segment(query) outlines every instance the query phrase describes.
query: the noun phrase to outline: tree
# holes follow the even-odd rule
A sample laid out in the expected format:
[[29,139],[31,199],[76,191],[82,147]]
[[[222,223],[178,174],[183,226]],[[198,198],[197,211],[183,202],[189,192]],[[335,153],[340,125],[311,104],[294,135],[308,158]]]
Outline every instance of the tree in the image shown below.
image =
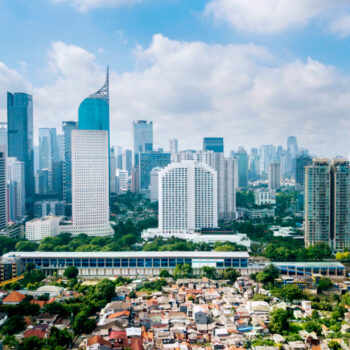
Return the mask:
[[338,341],[334,340],[332,340],[328,342],[328,346],[330,350],[341,350],[342,348]]
[[48,314],[53,315],[57,314],[61,317],[68,317],[69,315],[69,313],[63,304],[55,301],[51,303],[45,305],[43,309],[43,313],[50,313]]
[[307,255],[308,259],[313,260],[319,260],[328,259],[332,257],[332,251],[329,245],[324,243],[325,242],[319,242],[307,248]]
[[5,345],[11,349],[17,349],[19,344],[19,343],[16,339],[14,335],[7,335],[3,340],[4,345]]
[[278,308],[280,309],[275,309],[271,314],[269,326],[270,332],[280,334],[284,331],[288,331],[289,329],[289,324],[288,320],[289,316],[289,312],[283,309]]
[[3,334],[8,335],[12,335],[17,333],[23,330],[25,326],[25,322],[23,316],[19,315],[13,315],[7,320],[3,326],[2,331]]
[[329,289],[333,286],[333,282],[328,278],[320,278],[320,279],[318,283],[318,289],[321,294],[324,290],[325,291]]
[[319,335],[321,335],[322,331],[321,325],[320,324],[318,320],[312,320],[307,322],[306,322],[304,327],[307,332],[312,333],[310,332],[315,332]]
[[108,301],[110,301],[114,295],[115,293],[115,284],[111,281],[107,279],[105,279],[101,281],[96,285],[96,293],[101,299],[105,299]]
[[26,350],[41,350],[44,345],[45,345],[45,341],[36,336],[31,336],[29,337],[24,339],[21,345],[21,349]]
[[56,327],[52,327],[50,330],[49,339],[48,338],[48,343],[54,348],[57,346],[61,346],[65,348],[71,345],[73,340],[73,338],[70,332],[66,329],[60,330]]
[[39,245],[33,242],[27,241],[20,241],[16,244],[15,249],[16,251],[23,252],[29,252],[36,251]]
[[240,275],[238,271],[233,268],[227,268],[223,271],[222,275],[223,279],[227,279],[232,283],[234,283]]
[[190,277],[193,273],[192,267],[188,264],[178,264],[175,269],[173,274],[176,279],[181,278],[186,278]]
[[279,272],[277,268],[274,265],[270,264],[270,265],[264,268],[263,271],[259,272],[256,277],[257,281],[262,283],[265,284],[270,283],[274,283],[274,280],[279,277]]
[[33,263],[27,263],[26,266],[26,270],[28,273],[35,269],[35,264]]
[[138,298],[137,297],[137,295],[135,291],[133,289],[129,294],[129,298],[132,299]]
[[160,272],[159,277],[164,278],[169,278],[173,276],[169,273],[169,271],[165,269],[164,270],[163,268]]
[[216,279],[217,275],[217,272],[215,267],[205,266],[204,265],[201,269],[202,271],[202,275],[210,279]]
[[66,268],[64,272],[64,276],[69,279],[73,279],[77,278],[77,277],[79,273],[79,271],[77,267],[73,266],[70,266]]
[[294,300],[298,300],[303,299],[304,295],[302,291],[298,286],[294,285],[287,285],[280,288],[274,288],[273,290],[273,294],[279,297],[284,300],[291,302]]

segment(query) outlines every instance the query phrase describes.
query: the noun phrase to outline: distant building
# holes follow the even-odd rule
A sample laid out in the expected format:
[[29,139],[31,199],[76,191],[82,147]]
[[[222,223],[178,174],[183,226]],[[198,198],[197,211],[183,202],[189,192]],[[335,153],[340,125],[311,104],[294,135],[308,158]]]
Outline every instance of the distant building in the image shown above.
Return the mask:
[[34,204],[34,217],[39,218],[47,216],[65,216],[66,209],[66,205],[65,202],[61,201],[36,201]]
[[260,173],[264,173],[267,174],[269,165],[272,161],[276,159],[276,150],[274,145],[262,145],[260,148],[259,152],[260,158]]
[[8,214],[9,220],[15,223],[19,222],[24,218],[26,214],[25,207],[25,182],[24,173],[25,171],[24,166],[24,162],[19,161],[14,157],[8,157],[7,160],[7,173],[8,195]]
[[128,181],[129,175],[128,177],[128,172],[125,170],[118,169],[116,173],[117,178],[119,179],[118,184],[119,182],[119,193],[124,193],[128,191]]
[[62,126],[64,134],[64,162],[63,185],[64,199],[67,203],[71,203],[72,199],[72,182],[71,165],[72,161],[71,144],[71,134],[72,130],[78,129],[78,123],[74,121],[64,121]]
[[237,151],[236,156],[238,168],[238,187],[241,188],[247,188],[248,186],[248,157],[247,153],[243,147],[239,147],[238,152]]
[[26,238],[31,241],[36,241],[38,242],[47,237],[52,237],[58,235],[60,232],[59,225],[60,221],[60,217],[50,216],[46,216],[48,217],[39,218],[31,220],[26,222],[25,228]]
[[224,153],[224,139],[221,137],[206,137],[204,138],[203,139],[203,150],[206,151],[212,151],[218,153]]
[[52,173],[50,169],[41,169],[37,172],[36,176],[38,184],[37,189],[38,187],[38,191],[37,193],[42,195],[45,194],[49,194],[51,193],[50,188]]
[[163,169],[159,167],[155,167],[157,168],[153,168],[150,175],[150,200],[151,202],[155,202],[158,201],[158,195],[159,177],[159,172]]
[[139,164],[139,153],[153,152],[153,122],[144,120],[133,121],[134,139],[134,167],[137,167]]
[[304,210],[305,230],[305,242],[307,247],[315,244],[319,242],[323,242],[330,245],[333,250],[338,251],[343,251],[350,248],[350,166],[348,161],[344,159],[335,159],[331,162],[327,159],[314,159],[312,165],[306,166],[305,171],[305,206]]
[[6,172],[7,174],[6,163],[6,150],[4,149],[0,151],[0,231],[2,231],[6,230],[8,221],[7,206],[7,179]]
[[52,178],[52,193],[56,195],[59,200],[63,200],[63,186],[64,166],[64,162],[62,161],[57,161],[53,163]]
[[276,162],[272,162],[269,164],[268,179],[268,185],[269,189],[274,190],[279,189],[281,186],[281,176],[280,163]]
[[127,149],[123,151],[122,158],[122,166],[117,168],[125,170],[127,170],[129,175],[130,173],[131,175],[132,165],[132,151]]
[[171,161],[171,157],[170,153],[165,153],[154,151],[146,153],[139,153],[139,169],[140,191],[144,192],[149,190],[151,170],[157,167],[163,168],[168,165]]
[[7,151],[6,152],[7,154],[8,144],[8,134],[7,123],[5,122],[0,122],[0,148]]
[[208,227],[217,227],[217,172],[209,166],[203,163],[197,163],[193,161],[183,161],[180,163],[172,163],[159,172],[159,229],[166,235],[175,235]]
[[258,205],[272,204],[276,204],[276,192],[273,190],[265,188],[261,188],[254,191],[255,200],[255,204]]
[[24,162],[25,170],[25,183],[26,205],[29,209],[32,207],[35,187],[34,176],[34,157],[33,134],[33,103],[31,95],[23,93],[14,93],[14,94],[7,92],[7,99],[8,137],[8,157],[17,157],[17,160]]
[[110,181],[110,193],[116,194],[117,193],[116,184],[116,171],[117,167],[116,166],[116,151],[114,147],[113,146],[110,150],[110,177],[109,175]]
[[296,159],[296,184],[299,189],[304,189],[305,167],[308,166],[312,164],[312,157],[306,154],[300,154]]
[[39,169],[48,169],[53,170],[53,163],[59,161],[60,159],[56,130],[55,128],[39,128]]
[[100,236],[112,235],[114,232],[109,223],[109,153],[108,130],[72,130],[72,225],[61,225],[61,231],[75,234],[86,233],[87,235]]

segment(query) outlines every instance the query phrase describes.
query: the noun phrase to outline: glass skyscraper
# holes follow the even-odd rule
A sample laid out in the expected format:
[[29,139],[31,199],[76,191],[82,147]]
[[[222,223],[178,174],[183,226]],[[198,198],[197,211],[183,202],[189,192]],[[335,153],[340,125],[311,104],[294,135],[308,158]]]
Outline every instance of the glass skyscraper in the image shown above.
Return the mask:
[[213,151],[216,153],[223,153],[224,151],[224,142],[223,138],[219,137],[205,137],[203,140],[203,150],[206,151]]
[[109,79],[108,68],[107,71],[107,75],[105,84],[98,91],[91,95],[87,98],[83,100],[79,107],[78,116],[78,124],[80,130],[107,130],[109,134]]
[[34,158],[33,135],[33,103],[31,95],[24,93],[11,93],[7,92],[7,107],[8,129],[8,157],[17,157],[17,160],[24,162],[25,170],[25,186],[26,202],[27,208],[31,209],[33,202],[33,198],[35,186],[34,181]]
[[145,120],[139,120],[133,122],[134,132],[134,165],[135,167],[139,166],[139,157],[140,153],[153,152],[153,122],[149,122]]

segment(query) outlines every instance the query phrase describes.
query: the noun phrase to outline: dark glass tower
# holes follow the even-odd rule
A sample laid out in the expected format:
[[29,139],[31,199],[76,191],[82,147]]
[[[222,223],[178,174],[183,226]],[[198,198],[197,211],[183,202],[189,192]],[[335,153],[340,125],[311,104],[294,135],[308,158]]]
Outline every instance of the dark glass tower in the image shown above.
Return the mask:
[[223,153],[224,151],[224,142],[223,138],[219,137],[205,137],[203,140],[203,150],[206,151],[213,151],[216,153]]
[[33,135],[33,103],[31,95],[24,93],[15,93],[13,94],[8,92],[7,97],[8,138],[8,157],[17,157],[18,160],[24,162],[25,170],[25,182],[26,204],[28,210],[30,213],[33,206],[33,199],[35,186],[34,179],[34,158]]

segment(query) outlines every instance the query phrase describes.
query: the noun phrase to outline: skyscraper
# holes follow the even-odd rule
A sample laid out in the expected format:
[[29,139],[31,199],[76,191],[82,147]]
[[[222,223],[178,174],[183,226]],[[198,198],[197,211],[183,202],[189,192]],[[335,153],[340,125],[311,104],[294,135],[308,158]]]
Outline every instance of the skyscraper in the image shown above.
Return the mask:
[[13,157],[9,157],[7,160],[7,173],[8,195],[8,207],[9,211],[8,216],[12,222],[17,223],[21,221],[25,216],[25,177],[24,162],[19,161]]
[[281,187],[281,183],[280,182],[281,176],[280,163],[276,162],[272,162],[269,164],[268,179],[268,188],[274,190],[278,189]]
[[162,233],[166,235],[180,235],[186,233],[190,233],[203,228],[217,227],[217,175],[215,170],[206,164],[189,160],[170,164],[159,172],[159,228]]
[[290,172],[289,176],[295,178],[296,166],[296,158],[298,154],[298,149],[297,140],[295,136],[289,136],[287,140],[287,151],[290,156],[290,164],[289,169],[290,167]]
[[153,152],[143,153],[139,153],[139,167],[140,191],[144,192],[149,190],[151,170],[157,167],[163,168],[167,166],[171,162],[171,158],[170,153],[166,153],[154,151]]
[[110,174],[109,179],[110,177],[110,193],[116,194],[117,193],[116,184],[116,160],[117,162],[116,155],[116,151],[115,147],[111,147],[110,152],[110,162],[109,160],[110,168]]
[[128,174],[131,174],[132,166],[132,151],[127,149],[123,151],[122,158],[122,169],[128,171]]
[[134,165],[135,167],[139,165],[139,154],[153,151],[153,122],[151,121],[149,122],[145,120],[139,120],[133,122],[134,136]]
[[109,223],[109,153],[108,130],[72,130],[71,136],[72,150],[72,217],[73,225],[62,226],[61,230],[75,234],[85,233],[89,235],[103,236],[110,235],[114,232]]
[[241,188],[247,188],[248,186],[248,157],[247,153],[243,147],[239,147],[238,151],[236,154],[237,163],[238,167],[238,187]]
[[78,116],[79,120],[78,125],[80,130],[105,130],[109,132],[109,78],[108,67],[107,69],[106,81],[103,86],[96,92],[92,94],[87,98],[82,101],[79,107]]
[[213,151],[217,153],[224,153],[224,139],[221,137],[206,137],[204,138],[203,139],[203,150],[206,151]]
[[257,148],[252,148],[248,158],[248,179],[252,181],[254,181],[258,180],[260,173],[260,159],[259,157]]
[[71,178],[71,159],[72,155],[71,150],[71,136],[72,130],[76,130],[78,127],[78,123],[74,121],[64,121],[62,127],[64,134],[64,158],[63,181],[63,185],[64,199],[67,203],[71,203],[72,199]]
[[7,153],[8,143],[8,134],[7,123],[5,122],[0,122],[0,145],[1,149],[6,150]]
[[306,166],[305,171],[305,206],[304,210],[305,220],[305,243],[307,247],[315,244],[319,242],[323,242],[330,245],[335,251],[343,251],[350,248],[350,166],[348,161],[344,159],[334,159],[331,164],[328,159],[314,159],[312,165]]
[[7,92],[7,108],[8,130],[8,157],[17,157],[17,160],[24,162],[25,170],[25,183],[26,205],[28,209],[32,209],[33,203],[33,198],[35,186],[34,179],[34,157],[33,134],[33,109],[32,96],[25,93],[14,93],[14,94]]
[[306,154],[300,154],[296,159],[296,185],[299,189],[303,189],[304,185],[305,169],[305,167],[312,164],[312,157]]
[[262,145],[260,148],[259,152],[260,158],[260,172],[266,174],[268,173],[268,169],[270,162],[274,160],[276,156],[276,151],[275,146],[271,145]]
[[7,226],[8,219],[7,210],[7,189],[6,168],[6,153],[5,149],[1,150],[0,151],[0,231],[6,230]]

